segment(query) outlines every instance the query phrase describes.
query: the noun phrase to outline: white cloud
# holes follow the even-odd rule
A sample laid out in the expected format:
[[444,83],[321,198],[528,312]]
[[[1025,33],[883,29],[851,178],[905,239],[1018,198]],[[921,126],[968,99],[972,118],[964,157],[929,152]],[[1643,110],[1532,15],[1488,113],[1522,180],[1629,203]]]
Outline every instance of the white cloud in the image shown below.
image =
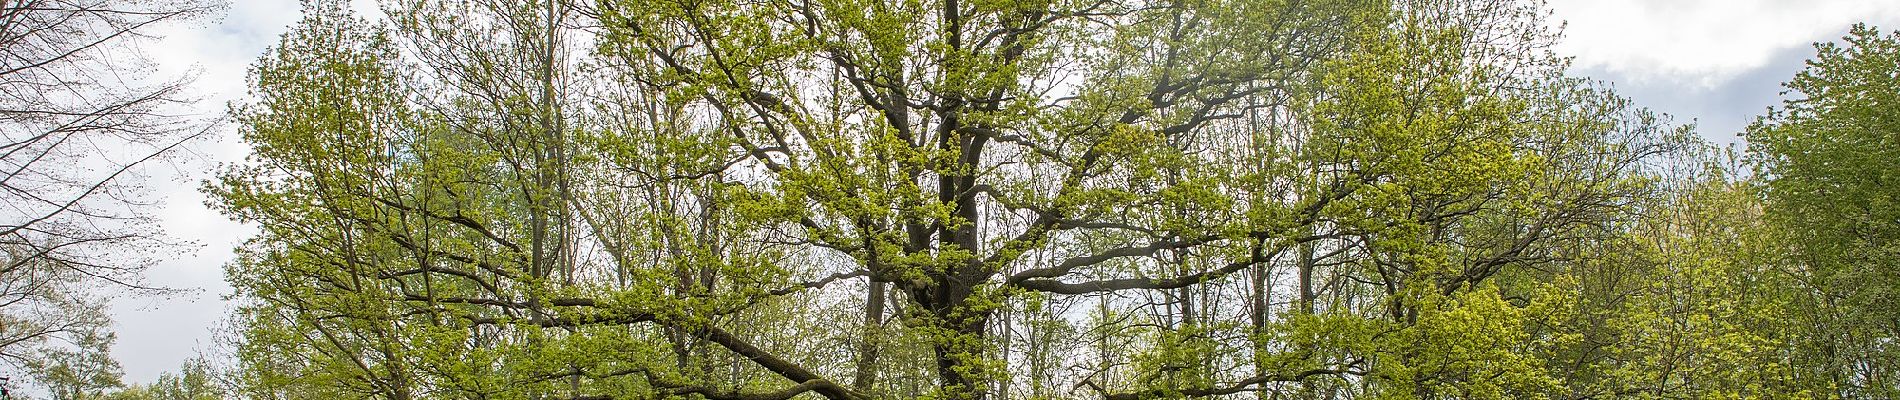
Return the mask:
[[1555,20],[1567,21],[1566,38],[1556,49],[1561,53],[1576,56],[1576,67],[1603,70],[1635,80],[1663,79],[1672,80],[1684,79],[1705,88],[1717,85],[1744,72],[1765,65],[1777,51],[1806,46],[1817,40],[1828,40],[1854,22],[1871,22],[1889,30],[1900,26],[1900,1],[1876,0],[1550,0]]
[[[210,177],[210,168],[221,162],[239,162],[248,151],[228,124],[192,151],[196,155],[164,167],[152,168],[144,173],[145,185],[165,204],[156,211],[159,222],[170,237],[194,242],[203,246],[181,257],[155,265],[146,272],[151,284],[196,291],[185,295],[160,298],[120,298],[111,307],[119,339],[112,353],[121,363],[129,383],[151,382],[162,372],[175,370],[183,360],[214,348],[214,331],[229,309],[220,298],[231,290],[223,280],[222,266],[233,257],[231,249],[251,234],[252,229],[231,221],[203,205],[205,197],[197,191],[199,181]],[[255,58],[300,18],[298,0],[234,0],[223,18],[169,25],[153,32],[163,38],[146,44],[145,53],[154,63],[156,79],[166,79],[192,74],[198,77],[188,88],[190,95],[201,100],[189,113],[208,119],[222,115],[228,102],[242,98],[246,92],[246,71]]]

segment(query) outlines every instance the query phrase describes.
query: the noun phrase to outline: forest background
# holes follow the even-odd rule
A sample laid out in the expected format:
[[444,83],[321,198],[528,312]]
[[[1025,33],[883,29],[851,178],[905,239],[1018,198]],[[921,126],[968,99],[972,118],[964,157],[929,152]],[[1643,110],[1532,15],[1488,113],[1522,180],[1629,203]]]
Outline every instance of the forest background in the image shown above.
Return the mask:
[[[1717,88],[1726,87],[1723,85],[1732,86],[1747,86],[1752,85],[1757,88],[1763,86],[1763,82],[1776,82],[1788,80],[1788,76],[1792,76],[1792,72],[1785,72],[1778,76],[1770,76],[1756,77],[1755,74],[1748,74],[1743,78],[1731,78],[1727,81],[1724,81],[1719,78],[1712,78],[1715,77],[1723,76],[1724,73],[1729,74],[1734,74],[1734,69],[1739,68],[1732,65],[1718,65],[1714,67],[1705,66],[1696,66],[1691,63],[1689,67],[1672,66],[1668,62],[1656,63],[1651,63],[1654,64],[1666,65],[1660,70],[1667,71],[1661,73],[1653,72],[1657,70],[1649,70],[1649,72],[1633,72],[1635,69],[1627,67],[1620,67],[1615,65],[1594,63],[1590,61],[1589,62],[1591,55],[1589,51],[1579,51],[1574,53],[1582,57],[1581,65],[1582,67],[1580,70],[1586,73],[1608,74],[1612,75],[1620,73],[1633,77],[1631,80],[1640,81],[1644,79],[1662,79],[1655,76],[1666,76],[1670,74],[1684,74],[1684,71],[1692,71],[1691,74],[1699,73],[1705,76],[1704,78],[1694,79],[1695,83],[1688,86],[1698,88],[1697,90],[1682,91],[1678,89],[1676,92],[1696,93],[1699,91],[1718,91],[1722,89],[1709,89],[1712,88]],[[177,310],[191,308],[189,307],[176,307],[171,305],[172,303],[165,303],[168,301],[172,301],[182,297],[187,298],[198,295],[201,300],[205,298],[203,293],[196,294],[186,293],[166,292],[168,293],[156,293],[156,297],[152,295],[155,293],[134,293],[134,295],[129,295],[120,297],[119,300],[115,300],[113,304],[119,309],[116,314],[123,316],[128,315],[134,315],[133,317],[127,318],[119,318],[122,320],[136,320],[140,318],[135,315],[143,314],[152,315],[157,315],[168,321],[167,326],[172,329],[176,329],[182,327],[187,329],[202,328],[206,325],[211,325],[209,324],[203,324],[195,326],[188,324],[179,324],[176,317],[166,316],[168,312],[179,312]],[[213,221],[223,218],[218,216],[206,216],[204,211],[198,211],[197,215],[204,218],[194,219],[195,222],[186,226],[186,228],[182,232],[178,229],[174,229],[171,235],[163,237],[169,239],[184,238],[203,241],[212,241],[214,242],[220,240],[220,239],[212,239],[220,236],[233,238],[238,237],[246,237],[243,235],[253,234],[256,232],[245,232],[246,228],[239,228],[228,225],[221,226],[204,222],[205,221]],[[1543,9],[1538,9],[1527,12],[1522,12],[1513,16],[1502,17],[1500,20],[1506,22],[1504,23],[1486,25],[1485,29],[1496,29],[1503,31],[1510,29],[1518,29],[1518,32],[1533,32],[1540,30],[1547,30],[1553,23],[1546,17],[1540,16]],[[121,344],[116,351],[119,354],[131,354],[131,357],[121,357],[124,358],[139,358],[152,353],[147,353],[147,351],[154,351],[161,348],[170,350],[176,352],[196,351],[200,349],[213,349],[218,347],[220,345],[207,341],[203,341],[199,344],[195,346],[190,346],[192,350],[179,350],[184,346],[179,346],[175,344],[161,345],[157,346],[149,345],[137,345],[129,346],[125,345],[127,341],[140,340],[150,340],[155,337],[167,337],[164,335],[139,335],[135,336],[129,335],[121,336]],[[220,272],[215,272],[208,275],[203,272],[207,269],[211,269],[207,265],[199,264],[195,266],[187,268],[182,268],[160,264],[160,266],[152,270],[159,273],[153,273],[148,275],[156,278],[152,283],[157,284],[153,286],[172,287],[191,287],[196,286],[201,287],[203,280],[202,278],[194,283],[187,283],[182,285],[174,284],[170,284],[165,280],[174,279],[179,276],[201,276],[199,277],[208,276],[217,276],[223,274]],[[1852,14],[1865,17],[1859,19],[1869,19],[1867,18],[1877,19],[1884,15],[1881,11],[1875,9],[1871,6],[1861,7],[1861,3],[1855,3],[1847,2],[1841,4],[1849,4],[1845,6],[1837,5],[1839,4],[1822,7],[1813,8],[1820,11],[1810,11],[1812,14],[1803,14],[1797,13],[1793,15],[1813,15],[1828,12],[1838,12],[1841,10],[1850,10],[1844,14]],[[200,152],[200,155],[209,155],[214,158],[218,156],[214,154],[229,154],[232,149],[242,149],[249,146],[241,141],[235,140],[235,138],[230,136],[226,136],[227,140],[220,142],[212,140],[203,141],[211,144],[202,144],[197,146],[204,146],[191,149]],[[1747,175],[1750,171],[1751,167],[1742,162],[1738,162],[1733,160],[1725,161],[1718,160],[1722,157],[1712,157],[1712,159],[1718,159],[1713,164],[1720,164],[1721,166],[1713,168],[1713,170],[1720,170],[1712,173],[1725,176],[1724,178],[1717,178],[1720,179],[1733,179],[1732,176]],[[1177,319],[1183,315],[1187,315],[1189,319],[1192,319],[1191,315],[1193,315],[1196,310],[1201,310],[1198,308],[1190,308],[1181,304],[1190,304],[1194,302],[1190,299],[1196,298],[1197,294],[1182,294],[1184,295],[1179,295],[1177,299],[1169,300],[1164,299],[1158,302],[1153,301],[1152,299],[1148,301],[1148,305],[1161,304],[1174,304],[1183,308],[1165,313],[1154,315],[1161,315],[1165,314],[1174,315]],[[235,80],[237,87],[251,86],[243,83],[243,81],[232,79],[237,75],[243,75],[241,74],[232,74],[228,70],[223,73],[209,74],[205,74],[205,76],[200,76],[197,80],[190,84],[199,85],[209,82],[217,82],[216,85],[220,85],[231,86]],[[1730,132],[1737,132],[1741,131],[1740,124],[1732,122],[1724,122],[1727,121],[1735,121],[1732,119],[1713,118],[1716,120],[1713,124],[1707,123],[1701,124],[1702,128],[1698,128],[1702,133],[1703,136],[1713,137],[1715,141],[1719,143],[1728,140],[1720,137],[1722,133],[1714,132],[1714,130],[1720,128],[1709,128],[1710,125],[1719,126],[1723,124],[1734,124],[1735,128],[1730,130]],[[1793,50],[1782,50],[1770,52],[1769,58],[1773,59],[1782,58],[1789,58],[1789,55],[1793,55],[1797,59],[1803,59],[1812,58],[1814,51],[1810,48],[1803,48],[1799,46],[1795,46]],[[1194,385],[1210,385],[1210,387],[1215,386],[1223,386],[1227,384],[1246,380],[1244,379],[1251,377],[1246,374],[1243,374],[1232,377],[1235,379],[1226,379],[1224,380],[1216,379],[1216,382],[1204,383],[1187,382],[1185,383],[1163,383],[1169,385],[1173,385],[1173,389],[1177,390],[1184,387],[1197,387]],[[1832,28],[1820,27],[1801,28],[1807,30],[1803,31],[1797,28],[1796,31],[1803,32],[1802,34],[1793,34],[1798,37],[1804,34],[1811,36],[1817,36],[1816,40],[1830,40],[1825,36],[1829,35],[1838,36],[1843,32],[1833,31],[1828,30]],[[1685,163],[1682,161],[1687,159],[1692,160],[1699,156],[1692,155],[1686,156],[1679,152],[1681,149],[1672,149],[1670,154],[1657,159],[1666,159],[1667,161],[1658,162],[1660,164],[1669,164],[1673,163],[1678,165],[1683,164],[1692,164],[1699,163],[1702,161],[1689,162]],[[1421,51],[1416,48],[1408,49],[1404,47],[1413,45],[1420,46],[1425,46],[1419,48],[1428,48],[1431,46],[1427,43],[1425,44],[1407,44],[1399,46],[1401,48],[1382,50],[1383,51],[1397,52],[1392,54],[1399,54],[1395,57],[1404,58],[1419,56],[1420,53],[1407,53],[1412,52]],[[1342,143],[1348,143],[1356,141],[1359,142],[1364,142],[1368,140],[1357,136],[1352,136],[1350,135],[1367,134],[1367,132],[1363,130],[1356,130],[1351,127],[1339,127],[1340,131],[1335,134],[1342,138],[1356,138],[1352,141],[1342,141]],[[1570,31],[1572,34],[1572,38],[1568,39],[1558,40],[1554,38],[1548,38],[1532,40],[1528,40],[1525,42],[1533,46],[1540,46],[1552,44],[1559,44],[1574,40],[1577,32],[1576,28]],[[159,61],[158,65],[168,65],[171,67],[159,67],[162,68],[176,68],[177,63],[175,63],[165,60],[166,57],[172,57],[176,56],[172,52],[160,51],[150,51],[154,48],[147,47],[148,52],[156,56],[153,57]],[[1365,103],[1365,101],[1371,101],[1376,99],[1377,97],[1370,98],[1358,100],[1354,101],[1360,101],[1360,103],[1343,103],[1344,100],[1340,99],[1319,99],[1313,104],[1320,104],[1330,102],[1336,107],[1344,107],[1348,104],[1357,104],[1350,107],[1358,107],[1365,104],[1373,104],[1371,103]],[[1661,131],[1670,131],[1685,124],[1685,121],[1675,120],[1660,120],[1662,121],[1653,123],[1653,128],[1658,129]],[[1406,68],[1402,67],[1398,68],[1391,68],[1367,66],[1368,69],[1360,70],[1364,73],[1373,74],[1391,73],[1392,72],[1405,70]],[[194,23],[199,24],[196,26],[202,26],[204,21],[208,21],[215,20],[215,17],[208,14],[203,16],[195,16],[196,19],[191,19],[180,24],[184,26],[191,27]],[[1711,168],[1707,165],[1696,165],[1682,168],[1685,170],[1702,171],[1700,172],[1684,173],[1687,175],[1695,175],[1699,173],[1711,173]],[[202,252],[210,252],[214,253],[221,252],[221,248],[227,248],[234,247],[235,243],[213,243],[210,247]],[[1523,62],[1527,65],[1534,65],[1546,62],[1547,61],[1540,61],[1534,60],[1535,56],[1523,58],[1505,61],[1508,62]],[[183,170],[188,170],[192,168],[189,166],[183,166],[193,161],[186,159],[181,160],[167,160],[172,162],[181,163],[179,164],[172,164],[172,168]],[[164,189],[176,186],[180,186],[184,187],[195,186],[195,184],[174,185],[162,183],[151,185],[152,186],[158,188],[160,192],[166,191]],[[1725,55],[1727,54],[1718,54],[1716,55],[1705,55],[1700,58],[1711,60],[1728,59],[1739,58]],[[181,219],[177,216],[182,213],[165,212],[161,212],[162,217],[157,219],[172,220]],[[1638,89],[1634,91],[1639,101],[1636,105],[1641,106],[1647,105],[1642,102],[1642,97],[1645,95],[1641,85],[1634,85],[1638,87]],[[1650,122],[1641,120],[1641,118],[1636,118],[1632,119],[1612,119],[1618,121],[1629,122],[1634,121],[1638,125],[1652,124]],[[1141,276],[1156,275],[1151,271],[1140,271],[1139,268],[1128,273],[1137,274],[1134,276]],[[1846,394],[1851,396],[1857,393],[1848,391],[1845,390],[1853,390],[1850,388],[1843,388],[1838,386],[1833,387],[1834,390],[1842,390],[1838,393]],[[1759,134],[1762,135],[1771,135],[1765,137],[1776,137],[1773,129],[1762,130]],[[1866,171],[1873,171],[1877,172],[1883,170],[1876,164],[1868,164],[1869,169]],[[1871,296],[1870,299],[1879,300],[1885,297],[1876,293],[1874,294],[1862,294],[1862,296]],[[1773,100],[1769,99],[1759,102],[1761,106],[1772,105],[1777,103]],[[1447,150],[1457,150],[1461,151],[1466,150],[1472,150],[1467,148],[1461,148],[1462,144],[1456,146],[1448,147]],[[221,312],[214,311],[207,313],[203,312],[197,313],[201,315],[212,314],[220,317],[225,314]],[[1346,109],[1335,109],[1327,112],[1339,113],[1335,115],[1345,115]],[[756,99],[748,99],[743,96],[739,97],[742,103],[752,102],[756,102]],[[1294,252],[1288,254],[1295,254],[1299,253],[1307,247],[1312,247],[1310,246],[1300,247],[1296,246]],[[215,234],[208,233],[202,234],[196,234],[192,233],[194,229],[209,232],[218,232]],[[239,9],[245,9],[255,6],[248,4],[240,4],[236,6]],[[1736,7],[1734,8],[1739,9],[1742,11],[1733,11],[1739,13],[1746,13],[1750,7]],[[1280,305],[1280,307],[1290,307],[1299,303],[1297,300],[1292,303],[1285,303]],[[1443,3],[1453,6],[1457,6],[1457,4],[1465,4],[1468,8],[1470,4],[1480,4],[1478,3]],[[248,54],[239,56],[240,59],[247,59],[253,57],[255,53]],[[1374,236],[1374,234],[1366,232],[1361,232],[1357,234],[1364,237]],[[1644,64],[1641,62],[1632,62],[1628,60],[1623,60],[1624,65],[1635,64]],[[1341,159],[1327,159],[1322,161],[1334,163],[1341,162]],[[168,270],[173,271],[186,271],[186,273],[180,274],[174,274],[166,273]],[[1414,140],[1412,139],[1407,139],[1399,137],[1388,137],[1385,139],[1400,140]],[[1743,61],[1731,63],[1738,65],[1749,65],[1749,61]],[[1709,211],[1712,212],[1717,212],[1723,209],[1735,207],[1711,207],[1717,211]],[[373,7],[362,7],[358,6],[358,11],[369,10],[373,9]],[[272,39],[268,39],[269,34],[266,34],[263,42],[267,43],[275,41]],[[1376,254],[1380,251],[1369,250],[1365,250],[1367,255]],[[1321,253],[1326,253],[1323,251],[1326,247],[1323,241],[1317,246],[1322,249]],[[1667,104],[1678,100],[1663,100],[1657,102],[1660,103]],[[212,116],[217,113],[199,113],[198,116]],[[1561,13],[1563,8],[1560,5],[1551,7]],[[1357,276],[1350,274],[1342,274],[1338,276],[1343,276],[1351,278],[1357,278]],[[1803,215],[1817,214],[1818,213],[1810,209],[1807,213],[1800,213]],[[173,204],[173,208],[180,208],[177,201],[173,200],[171,204]],[[281,19],[285,14],[281,12],[274,14],[276,17]],[[1081,382],[1081,380],[1075,380],[1078,378],[1069,377],[1070,381],[1064,382]],[[200,304],[209,303],[214,305],[218,302],[212,301],[201,301]],[[953,380],[950,375],[943,375],[943,380]],[[1868,326],[1877,328],[1879,320],[1875,320],[1873,324]],[[1172,366],[1160,367],[1160,370],[1165,370],[1173,368],[1177,368]],[[524,8],[532,9],[534,5],[522,4]],[[812,275],[808,278],[823,278],[823,275]],[[1170,326],[1162,331],[1176,330],[1174,326]],[[165,174],[162,172],[156,172],[152,174],[162,177]],[[1350,379],[1349,379],[1340,382],[1353,383],[1359,383]],[[1512,196],[1506,195],[1498,194],[1499,198],[1508,198]],[[1722,46],[1703,46],[1705,47],[1709,47],[1717,49],[1722,49]],[[1341,249],[1352,247],[1347,245],[1337,245]],[[153,332],[146,330],[134,329],[130,331],[149,332]],[[1707,97],[1715,97],[1719,98],[1724,96],[1713,94]],[[1380,113],[1370,113],[1365,115],[1374,115],[1372,116],[1383,115]],[[1341,68],[1342,71],[1349,71],[1354,70],[1351,68]],[[1297,112],[1315,112],[1311,110],[1297,110]],[[1507,299],[1511,297],[1510,295],[1502,295],[1499,297]],[[1201,271],[1193,268],[1189,268],[1189,273],[1194,273],[1191,271]],[[1326,254],[1321,254],[1315,258],[1325,258]],[[373,11],[369,11],[364,15],[375,14],[377,13]],[[1513,142],[1505,141],[1508,143],[1514,143],[1521,144],[1530,142]],[[1338,216],[1333,216],[1335,222],[1328,222],[1331,223],[1336,223],[1338,220]],[[238,53],[235,47],[229,51],[233,53]],[[1457,94],[1454,96],[1469,96],[1469,93],[1465,94]],[[1857,277],[1849,280],[1854,281],[1858,281],[1862,278]],[[1575,257],[1565,257],[1563,258],[1568,260],[1572,259],[1578,259]],[[1347,362],[1342,365],[1350,367],[1352,363]],[[186,130],[181,130],[177,133],[190,133]],[[164,179],[160,179],[154,182],[168,182]],[[1402,321],[1404,316],[1402,312],[1398,316]],[[151,310],[161,310],[159,311],[139,311],[140,309]],[[1756,73],[1760,75],[1773,75],[1769,73]],[[168,74],[160,74],[157,76],[175,76]],[[1880,197],[1875,195],[1867,197],[1877,199]],[[1457,259],[1458,255],[1449,255],[1453,259]],[[1546,40],[1549,42],[1540,43],[1536,40]],[[1686,52],[1681,49],[1672,49],[1678,52]],[[1056,289],[1057,293],[1063,290],[1072,290],[1070,289]],[[585,10],[579,10],[587,7],[577,7],[577,10],[582,11],[587,11]],[[1350,77],[1342,76],[1337,79],[1347,79]],[[1691,297],[1702,296],[1708,296],[1705,294],[1699,294]],[[1053,384],[1049,387],[1060,386],[1068,386],[1070,385],[1055,385]],[[1307,296],[1299,296],[1295,299],[1303,299]],[[146,371],[152,371],[152,367],[146,367]],[[1432,89],[1428,87],[1424,90],[1442,90],[1440,89]],[[1632,12],[1633,15],[1644,15],[1640,13]],[[1816,20],[1825,20],[1828,18],[1821,18],[1817,17]],[[1714,153],[1719,153],[1719,150],[1709,150]],[[1706,367],[1709,368],[1718,370],[1722,368],[1712,367]],[[175,258],[168,256],[161,256],[160,258]],[[1428,5],[1420,8],[1427,8],[1432,7],[1432,5]],[[1588,37],[1587,32],[1589,30],[1582,30],[1586,33],[1584,37]],[[1760,111],[1759,109],[1751,111],[1751,114],[1758,113],[1753,111]],[[1252,4],[1258,2],[1241,2],[1243,3]],[[1350,61],[1340,61],[1343,63],[1350,64]],[[1766,24],[1773,26],[1778,26],[1781,24]],[[1667,42],[1665,41],[1656,41],[1652,40],[1648,42]],[[183,208],[189,208],[190,204],[186,204]],[[1803,237],[1803,239],[1813,239],[1813,237]],[[1384,150],[1371,150],[1375,153]],[[1816,35],[1812,34],[1815,32],[1819,32],[1822,34]],[[1559,72],[1564,73],[1575,74],[1575,72]],[[1692,26],[1694,25],[1685,23],[1684,26]],[[1845,241],[1836,241],[1839,242],[1851,242],[1851,240],[1847,240]],[[1692,17],[1687,19],[1692,21],[1696,19]],[[1690,150],[1691,153],[1702,150]],[[222,239],[223,240],[229,242],[232,240],[230,239]],[[1355,256],[1348,255],[1344,257],[1350,258]],[[323,51],[315,51],[311,53],[320,53]],[[1829,212],[1819,212],[1819,214],[1826,214]],[[1360,261],[1354,261],[1360,263],[1364,263],[1363,259]],[[1879,272],[1878,268],[1873,270],[1873,272]],[[406,40],[415,40],[415,38],[403,39]],[[1659,137],[1666,136],[1666,134],[1662,135],[1655,135]],[[1754,286],[1749,286],[1748,289],[1754,289]],[[1686,329],[1702,329],[1700,328],[1683,328]],[[1166,343],[1166,341],[1162,341],[1160,342],[1153,342],[1156,343]],[[1868,2],[1865,4],[1873,4],[1876,2]],[[1682,176],[1678,176],[1674,178],[1686,178]],[[231,234],[235,232],[241,232],[241,234]],[[182,246],[179,248],[187,248],[190,246]],[[1137,257],[1145,257],[1149,255],[1141,255]],[[1843,382],[1851,382],[1851,380],[1843,380]],[[1749,53],[1745,51],[1741,51],[1738,53]],[[1170,164],[1161,164],[1161,166],[1167,166]],[[1170,225],[1170,229],[1176,229],[1176,228]],[[1033,277],[1025,278],[1027,280],[1035,278]],[[1697,331],[1703,333],[1710,333],[1705,331]],[[1877,377],[1880,374],[1869,375]],[[1161,223],[1157,221],[1150,221],[1148,222]],[[214,317],[209,320],[215,320],[218,318]],[[1712,52],[1717,50],[1703,50]],[[1877,157],[1873,157],[1870,159],[1880,159]],[[999,392],[1006,392],[1007,390],[996,391]],[[1878,36],[1876,35],[1862,35],[1865,36]],[[1205,293],[1198,296],[1207,296]],[[1882,385],[1873,385],[1877,388]],[[1366,77],[1353,78],[1356,79],[1361,79]],[[1807,223],[1818,223],[1816,222],[1810,221]],[[1773,39],[1776,40],[1781,40],[1785,41],[1785,39]],[[1413,143],[1411,142],[1398,142],[1401,143]],[[1880,185],[1875,185],[1876,190]],[[1559,45],[1558,49],[1562,49],[1561,45]],[[1651,75],[1652,76],[1642,76],[1646,74]],[[1694,112],[1690,112],[1686,114],[1694,114]],[[224,159],[230,161],[232,159],[226,158]],[[1313,162],[1313,160],[1307,160],[1307,162]],[[850,272],[841,270],[838,272]],[[1853,368],[1855,367],[1849,366],[1845,368]],[[1866,368],[1878,368],[1876,366]],[[1070,386],[1070,390],[1074,390],[1074,388]],[[1505,192],[1498,192],[1501,193],[1510,193],[1507,191]],[[855,357],[862,357],[862,355],[854,356]],[[1760,39],[1766,41],[1771,39]],[[1611,58],[1615,56],[1604,57],[1607,58]],[[1798,242],[1802,242],[1802,240],[1795,240]],[[1103,384],[1100,382],[1094,382],[1098,384]],[[1078,393],[1089,393],[1087,391]],[[928,119],[928,117],[919,117],[922,118]],[[1150,162],[1154,160],[1144,161],[1145,162]],[[1402,254],[1410,249],[1405,251],[1401,251]],[[141,302],[146,302],[141,305],[139,303]],[[1367,393],[1377,392],[1376,390]],[[1832,171],[1838,173],[1842,171]],[[1878,204],[1873,207],[1878,208]],[[127,304],[132,304],[132,306],[127,306]],[[1208,307],[1203,305],[1198,307]],[[1851,359],[1855,357],[1845,357]],[[1677,28],[1680,29],[1689,29],[1687,28]],[[200,307],[200,309],[207,308],[205,307]],[[1702,14],[1693,14],[1697,16]],[[1423,24],[1427,26],[1432,24]],[[729,28],[720,28],[724,30]],[[1792,117],[1783,117],[1787,119]],[[1052,157],[1056,159],[1061,157]],[[183,214],[189,215],[189,212]],[[1698,216],[1697,218],[1702,218],[1702,216]],[[1323,230],[1328,228],[1319,228]],[[1342,241],[1341,243],[1346,243],[1348,242]],[[1351,250],[1355,252],[1360,250]],[[1348,253],[1339,253],[1343,255]],[[1446,256],[1441,254],[1437,256]],[[1459,279],[1453,279],[1454,282]],[[1280,295],[1286,295],[1284,292]],[[159,300],[150,300],[155,298]],[[212,309],[217,307],[208,307]],[[173,311],[164,311],[166,310],[175,310]],[[1163,324],[1167,326],[1172,324]],[[446,13],[449,14],[457,14],[455,13]],[[1508,291],[1508,289],[1499,289],[1504,290]],[[1738,57],[1745,59],[1746,57]],[[255,142],[255,138],[251,140]],[[239,150],[239,154],[243,151]],[[1396,177],[1400,175],[1392,175]],[[1745,208],[1747,206],[1739,206]],[[1719,253],[1723,251],[1715,251]],[[1335,254],[1335,256],[1339,256],[1339,254]],[[1324,290],[1320,290],[1320,292],[1324,292]],[[1312,297],[1316,298],[1319,296],[1314,296]],[[598,12],[598,9],[593,11]],[[381,18],[379,17],[372,17],[373,18]],[[1311,253],[1311,250],[1306,251]],[[1482,259],[1482,256],[1477,257]],[[1368,389],[1360,389],[1363,390],[1370,390]],[[1398,41],[1402,43],[1405,41]],[[228,128],[230,126],[224,125]],[[191,271],[198,271],[196,272],[189,272]],[[1482,278],[1489,278],[1487,276]],[[210,292],[217,292],[214,290]],[[1406,54],[1412,54],[1410,55],[1404,55]],[[180,93],[183,93],[182,89]],[[229,93],[227,90],[225,93]],[[1508,106],[1507,109],[1511,109]],[[1768,149],[1764,149],[1766,152]],[[1867,206],[1863,206],[1864,209]],[[1428,239],[1426,242],[1430,242]],[[1217,267],[1215,270],[1219,270]],[[1266,308],[1272,308],[1270,306]],[[129,307],[131,310],[127,310]],[[1429,42],[1428,40],[1424,42]],[[1324,308],[1323,306],[1319,308]],[[1014,368],[1013,366],[1009,368]]]

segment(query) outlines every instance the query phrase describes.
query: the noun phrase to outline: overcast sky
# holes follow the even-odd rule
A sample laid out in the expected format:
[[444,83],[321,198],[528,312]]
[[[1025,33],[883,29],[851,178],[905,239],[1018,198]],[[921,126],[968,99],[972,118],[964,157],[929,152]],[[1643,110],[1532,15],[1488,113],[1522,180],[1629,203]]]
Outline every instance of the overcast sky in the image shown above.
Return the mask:
[[[1575,57],[1576,73],[1608,82],[1640,105],[1675,116],[1676,123],[1696,123],[1702,135],[1718,143],[1738,143],[1736,135],[1750,119],[1778,101],[1779,83],[1792,76],[1812,52],[1812,42],[1835,40],[1854,22],[1868,22],[1889,30],[1900,28],[1900,0],[1551,0],[1556,19],[1567,21],[1566,38],[1557,50]],[[231,259],[231,250],[253,231],[206,208],[196,188],[209,173],[187,170],[165,178],[170,184],[154,184],[167,203],[160,216],[171,235],[203,245],[191,256],[156,266],[151,272],[152,283],[198,291],[168,298],[120,300],[113,308],[120,336],[114,354],[123,364],[128,382],[149,382],[194,354],[216,348],[215,338],[226,311],[221,297],[231,291],[222,279],[222,265]],[[195,89],[205,98],[205,113],[222,112],[225,103],[245,96],[245,68],[300,16],[297,0],[233,0],[229,14],[221,20],[168,28],[152,53],[164,74],[198,73]],[[247,150],[229,129],[217,140],[202,148],[197,168],[241,160]]]

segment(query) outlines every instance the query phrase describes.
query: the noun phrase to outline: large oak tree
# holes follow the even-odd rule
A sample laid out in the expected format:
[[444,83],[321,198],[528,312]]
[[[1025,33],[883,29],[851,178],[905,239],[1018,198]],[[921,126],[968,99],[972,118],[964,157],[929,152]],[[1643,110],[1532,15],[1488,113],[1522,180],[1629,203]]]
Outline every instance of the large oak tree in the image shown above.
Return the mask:
[[[1692,293],[1714,285],[1637,285],[1614,278],[1631,271],[1663,278],[1697,275],[1654,249],[1676,243],[1715,248],[1658,211],[1702,205],[1661,195],[1654,164],[1686,134],[1590,82],[1567,76],[1540,4],[1506,1],[1208,0],[672,1],[407,0],[386,2],[384,22],[368,23],[333,1],[312,1],[305,19],[253,69],[254,100],[237,113],[255,156],[207,187],[229,215],[262,227],[229,270],[242,306],[241,388],[252,397],[479,398],[1061,398],[1296,397],[1471,398],[1760,395],[1773,389],[1669,384],[1684,380],[1747,381],[1719,368],[1772,358],[1759,351],[1724,357],[1642,359],[1629,354],[1706,354],[1752,337],[1754,325],[1677,328],[1722,313],[1720,306],[1609,325],[1601,315],[1682,309],[1685,304],[1631,293]],[[1719,340],[1704,346],[1665,346],[1652,339],[1686,332]]]

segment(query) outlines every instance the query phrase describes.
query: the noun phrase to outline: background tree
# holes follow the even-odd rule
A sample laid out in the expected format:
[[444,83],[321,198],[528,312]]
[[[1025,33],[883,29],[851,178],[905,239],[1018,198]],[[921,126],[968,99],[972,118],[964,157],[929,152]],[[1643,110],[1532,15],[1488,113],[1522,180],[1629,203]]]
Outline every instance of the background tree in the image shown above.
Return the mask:
[[1804,284],[1803,305],[1814,312],[1804,316],[1810,328],[1798,356],[1806,372],[1840,385],[1838,395],[1845,397],[1888,397],[1900,394],[1895,338],[1900,337],[1900,271],[1893,267],[1900,258],[1900,194],[1895,183],[1900,175],[1900,98],[1900,77],[1895,77],[1893,66],[1900,62],[1900,33],[1885,33],[1867,25],[1857,25],[1840,42],[1816,44],[1817,55],[1787,84],[1782,106],[1771,109],[1746,130],[1751,159],[1757,165],[1769,203],[1767,215],[1785,242],[1789,272]]
[[110,332],[99,333],[87,332],[68,346],[44,348],[26,368],[33,372],[35,381],[40,382],[54,399],[67,400],[92,399],[102,397],[112,389],[123,386],[120,378],[122,373],[118,364],[106,351],[117,338]]
[[221,381],[222,371],[218,371],[209,361],[203,358],[192,358],[183,362],[178,370],[163,372],[154,382],[147,384],[135,384],[102,396],[103,400],[211,400],[228,398],[227,382]]
[[140,167],[164,158],[199,134],[205,124],[180,110],[191,101],[182,91],[187,80],[139,79],[153,71],[142,52],[154,28],[206,17],[218,8],[210,1],[11,0],[0,3],[0,165],[0,357],[6,367],[0,374],[23,384],[26,376],[52,376],[36,368],[59,364],[42,356],[58,354],[87,359],[103,357],[105,341],[87,339],[109,336],[103,299],[115,292],[149,293],[157,289],[142,284],[142,270],[174,247],[155,232],[137,176]]

